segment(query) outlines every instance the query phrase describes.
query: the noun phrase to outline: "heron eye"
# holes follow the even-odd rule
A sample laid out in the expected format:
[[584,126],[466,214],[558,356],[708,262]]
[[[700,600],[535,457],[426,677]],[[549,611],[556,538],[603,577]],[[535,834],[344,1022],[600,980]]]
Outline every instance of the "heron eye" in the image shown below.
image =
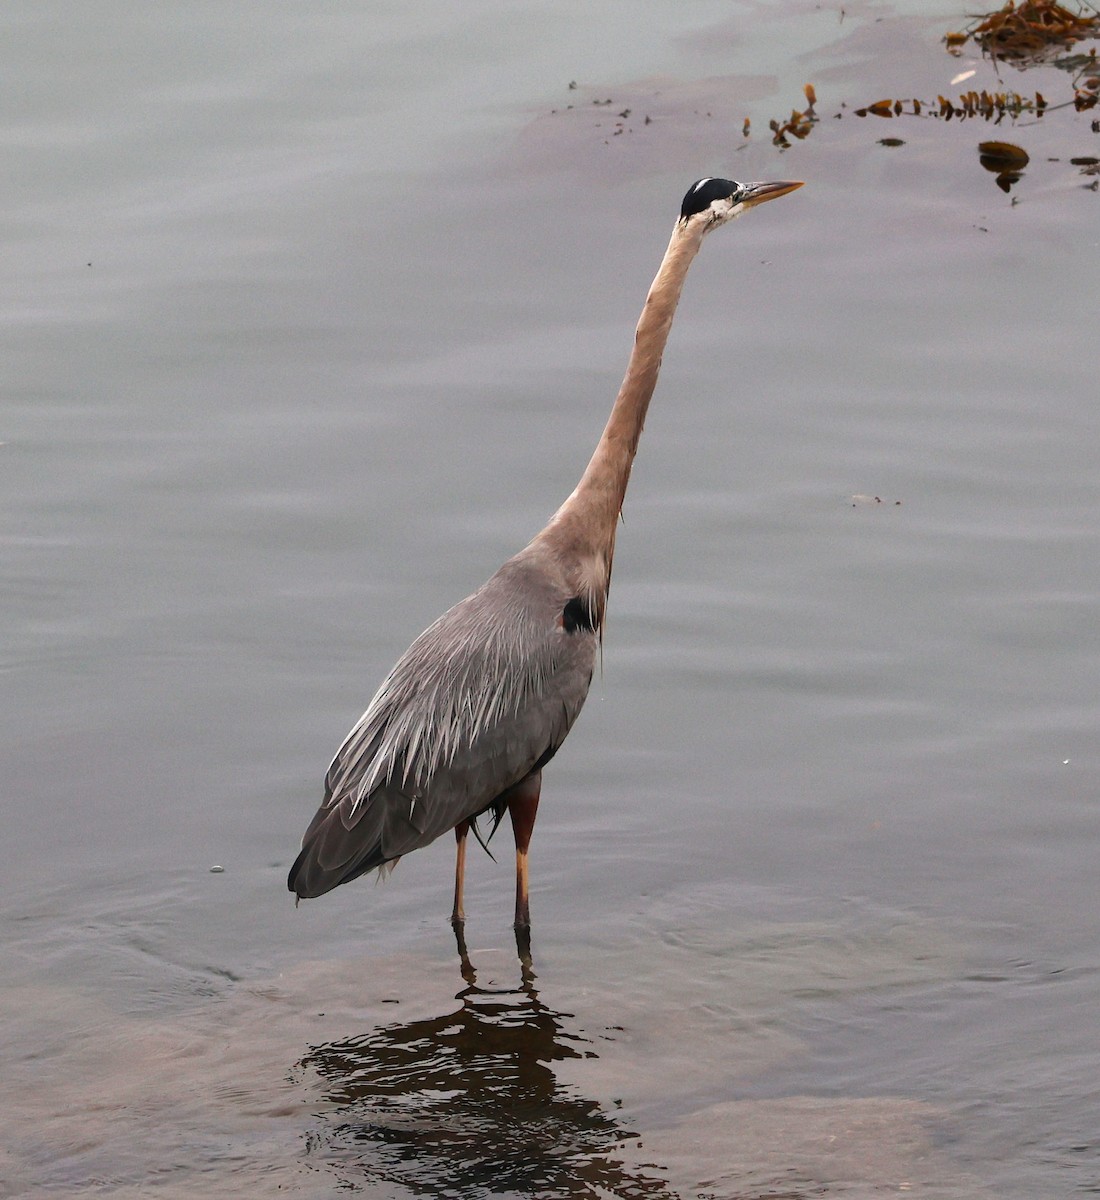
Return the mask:
[[594,615],[588,603],[584,598],[578,596],[570,599],[564,607],[562,614],[562,625],[566,632],[574,633],[579,630],[594,631],[595,627]]

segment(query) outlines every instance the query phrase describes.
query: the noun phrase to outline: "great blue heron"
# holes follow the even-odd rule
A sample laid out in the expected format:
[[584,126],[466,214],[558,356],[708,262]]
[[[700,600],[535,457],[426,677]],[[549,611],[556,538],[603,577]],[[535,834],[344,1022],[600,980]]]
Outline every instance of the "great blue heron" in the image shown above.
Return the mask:
[[706,234],[754,206],[800,188],[799,181],[743,183],[704,177],[690,188],[641,314],[626,374],[599,443],[578,485],[542,531],[474,593],[450,609],[416,639],[388,675],[328,768],[323,802],[310,824],[287,880],[298,899],[316,897],[367,872],[384,867],[453,829],[457,840],[453,923],[462,928],[466,836],[481,814],[493,813],[493,830],[508,811],[516,840],[516,929],[529,928],[527,856],[539,800],[542,769],[559,749],[585,701],[593,672],[609,588],[617,523],[637,446],[686,274]]

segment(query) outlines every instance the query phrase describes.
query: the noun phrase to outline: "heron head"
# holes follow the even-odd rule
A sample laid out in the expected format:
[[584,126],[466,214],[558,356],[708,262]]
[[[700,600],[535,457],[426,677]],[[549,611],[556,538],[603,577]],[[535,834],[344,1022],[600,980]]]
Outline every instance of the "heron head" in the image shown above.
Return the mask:
[[802,181],[785,181],[741,183],[725,179],[708,177],[694,183],[684,197],[681,213],[681,222],[685,224],[701,221],[705,232],[739,216],[750,208],[769,200],[785,195],[802,186]]

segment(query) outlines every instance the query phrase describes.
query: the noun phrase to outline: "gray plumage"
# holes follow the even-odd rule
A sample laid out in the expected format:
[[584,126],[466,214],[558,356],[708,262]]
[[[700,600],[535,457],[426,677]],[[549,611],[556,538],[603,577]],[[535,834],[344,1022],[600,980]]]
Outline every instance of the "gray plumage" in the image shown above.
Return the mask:
[[564,740],[587,697],[597,650],[597,632],[580,624],[570,632],[562,615],[575,595],[545,546],[536,542],[504,564],[480,589],[450,609],[414,641],[392,670],[334,758],[325,780],[325,800],[303,838],[303,849],[291,873],[291,885],[300,897],[314,897],[427,844],[459,823],[489,810],[495,798],[550,760]]
[[791,182],[745,184],[707,177],[690,188],[639,320],[627,371],[599,443],[577,487],[535,539],[471,595],[448,611],[414,641],[392,670],[330,764],[323,803],[310,824],[287,882],[299,899],[319,896],[340,884],[388,864],[453,829],[457,838],[454,922],[461,924],[466,836],[473,820],[491,810],[496,823],[507,809],[516,838],[516,927],[528,928],[527,853],[539,801],[542,769],[565,739],[587,696],[602,630],[619,516],[639,439],[686,274],[706,234],[758,204],[802,186]]

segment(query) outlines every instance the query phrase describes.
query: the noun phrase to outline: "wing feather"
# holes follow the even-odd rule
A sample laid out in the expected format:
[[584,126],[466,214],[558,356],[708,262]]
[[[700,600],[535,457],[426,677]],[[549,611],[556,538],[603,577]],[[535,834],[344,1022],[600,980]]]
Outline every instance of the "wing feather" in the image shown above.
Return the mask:
[[482,588],[449,610],[416,639],[387,676],[332,761],[326,775],[324,800],[308,830],[287,883],[300,896],[315,896],[432,841],[464,820],[486,811],[494,799],[551,756],[565,738],[587,695],[596,653],[596,634],[590,630],[567,631],[560,616],[570,597],[566,582],[529,550],[506,563]]

